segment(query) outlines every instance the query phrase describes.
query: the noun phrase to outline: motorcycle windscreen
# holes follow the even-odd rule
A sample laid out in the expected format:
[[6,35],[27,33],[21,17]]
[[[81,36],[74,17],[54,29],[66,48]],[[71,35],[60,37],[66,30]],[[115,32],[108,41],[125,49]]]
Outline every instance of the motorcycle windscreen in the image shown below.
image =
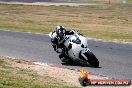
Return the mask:
[[72,42],[77,44],[81,44],[81,40],[79,38],[75,38],[77,39],[72,40]]

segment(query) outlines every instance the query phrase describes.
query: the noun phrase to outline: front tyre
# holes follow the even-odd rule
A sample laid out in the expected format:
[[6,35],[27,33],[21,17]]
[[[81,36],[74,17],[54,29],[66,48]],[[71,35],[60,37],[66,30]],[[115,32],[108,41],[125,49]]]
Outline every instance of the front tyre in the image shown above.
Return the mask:
[[88,50],[84,51],[86,52],[81,52],[81,56],[80,54],[81,57],[79,57],[83,59],[83,60],[88,62],[91,66],[95,67],[99,67],[99,62],[95,55],[90,51]]
[[94,67],[99,67],[99,62],[95,55],[91,52],[90,51],[86,53],[86,57],[88,58],[88,63]]

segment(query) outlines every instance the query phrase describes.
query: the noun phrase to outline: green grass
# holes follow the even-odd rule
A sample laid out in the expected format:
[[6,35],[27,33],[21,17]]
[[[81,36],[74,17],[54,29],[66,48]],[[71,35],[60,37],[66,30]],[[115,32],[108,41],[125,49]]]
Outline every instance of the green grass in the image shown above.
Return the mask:
[[[69,87],[66,83],[65,85],[65,82],[60,81],[57,79],[50,77],[46,75],[40,75],[36,72],[30,68],[23,68],[17,67],[13,67],[10,62],[14,62],[14,60],[6,58],[0,57],[0,88],[75,88],[70,86]],[[17,61],[16,62],[17,64]]]
[[130,6],[126,6],[119,5],[117,6],[113,5],[109,5],[89,6],[81,6],[77,7],[65,6],[36,6],[16,5],[12,5],[0,4],[0,28],[2,29],[15,31],[28,32],[39,33],[43,34],[48,33],[54,30],[57,25],[62,25],[66,27],[68,29],[73,29],[78,30],[86,36],[99,39],[112,40],[127,41],[132,42],[132,29],[131,31],[132,25],[132,7]]
[[[87,30],[87,32],[80,30],[84,35],[90,34],[87,36],[90,36],[98,39],[100,36],[100,39],[109,40],[113,40],[118,41],[116,40],[121,41],[125,41],[123,42],[131,41],[132,36],[127,34],[122,34],[120,33],[118,34],[114,32],[106,32],[108,31],[104,32],[88,32]],[[92,35],[95,34],[94,36]],[[116,39],[115,40],[115,38],[116,38]]]

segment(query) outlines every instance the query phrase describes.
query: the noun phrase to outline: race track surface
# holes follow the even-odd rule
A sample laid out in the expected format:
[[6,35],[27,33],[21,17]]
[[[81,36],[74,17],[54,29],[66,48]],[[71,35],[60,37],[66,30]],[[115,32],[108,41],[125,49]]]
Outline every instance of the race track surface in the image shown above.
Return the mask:
[[[8,31],[4,31],[0,30],[0,55],[3,56],[8,56],[20,59],[30,60],[40,62],[53,64],[62,66],[60,59],[58,57],[56,52],[54,52],[51,46],[50,39],[48,36],[49,35],[44,35],[28,33],[14,32]],[[99,60],[100,62],[100,68],[84,67],[86,68],[84,69],[93,74],[95,74],[107,76],[111,78],[122,79],[131,79],[132,81],[132,45],[128,44],[121,44],[109,42],[103,42],[99,41],[89,40],[89,47]],[[79,69],[80,71],[81,67],[80,66],[64,65],[65,66],[68,68],[75,69]]]

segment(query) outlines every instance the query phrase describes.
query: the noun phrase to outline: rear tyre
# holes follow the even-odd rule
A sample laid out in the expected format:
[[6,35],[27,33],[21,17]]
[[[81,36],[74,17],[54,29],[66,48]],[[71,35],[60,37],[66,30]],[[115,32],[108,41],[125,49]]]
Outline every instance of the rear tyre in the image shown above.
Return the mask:
[[60,54],[59,56],[60,60],[64,63],[69,63],[73,61],[68,57],[68,56],[64,54]]

